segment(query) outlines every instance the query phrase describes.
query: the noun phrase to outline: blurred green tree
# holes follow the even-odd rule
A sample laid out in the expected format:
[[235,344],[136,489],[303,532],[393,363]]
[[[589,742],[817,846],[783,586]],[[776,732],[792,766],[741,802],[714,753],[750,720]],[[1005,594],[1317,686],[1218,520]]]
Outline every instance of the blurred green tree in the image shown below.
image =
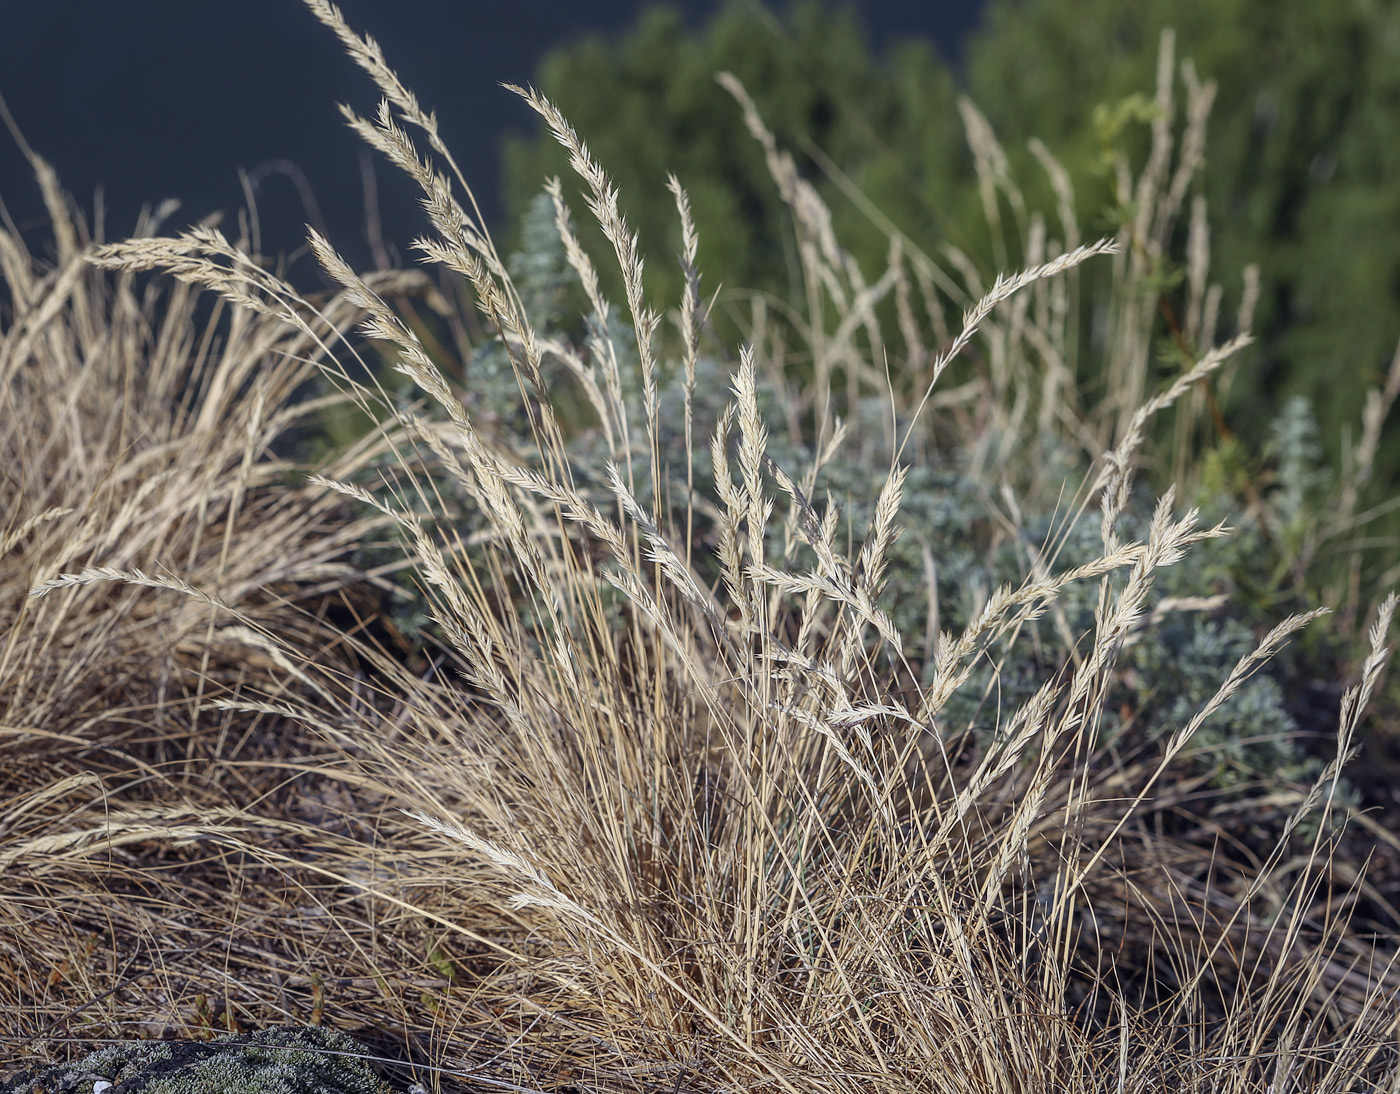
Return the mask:
[[[677,301],[681,277],[671,256],[679,247],[679,221],[665,179],[673,172],[689,193],[700,235],[699,262],[708,286],[776,293],[791,299],[796,277],[785,213],[758,146],[745,131],[739,106],[715,81],[716,72],[730,71],[744,83],[782,147],[795,154],[804,173],[830,198],[842,175],[909,238],[926,241],[964,220],[945,207],[954,192],[969,197],[970,162],[954,102],[956,92],[950,71],[926,43],[904,42],[881,57],[873,53],[859,19],[851,8],[833,11],[813,0],[796,4],[781,20],[753,3],[731,0],[706,25],[693,32],[674,8],[649,8],[632,31],[617,39],[592,36],[548,55],[539,71],[538,88],[559,104],[625,197],[624,210],[648,257],[647,281],[657,300]],[[580,230],[593,230],[562,151],[542,129],[535,137],[508,139],[504,157],[504,204],[515,224],[549,175],[563,177]],[[863,210],[848,200],[832,200],[837,235],[867,271],[882,269],[888,244]],[[601,270],[618,300],[616,271]]]
[[[1136,168],[1147,151],[1160,32],[1176,29],[1176,56],[1219,85],[1207,131],[1205,170],[1192,186],[1205,200],[1211,231],[1211,279],[1223,285],[1222,327],[1229,327],[1244,291],[1241,272],[1254,263],[1262,275],[1253,328],[1259,343],[1243,356],[1224,405],[1224,421],[1249,451],[1262,452],[1271,423],[1292,395],[1310,398],[1334,471],[1356,436],[1366,390],[1382,380],[1400,335],[1400,55],[1400,3],[1388,0],[990,0],[983,26],[967,43],[963,84],[1005,147],[1014,181],[1053,225],[1055,198],[1028,142],[1038,137],[1068,169],[1084,239],[1117,227],[1108,150],[1125,150]],[[1001,210],[1010,242],[993,237],[978,195],[951,69],[924,43],[896,43],[877,56],[854,11],[803,0],[779,17],[756,0],[732,0],[710,22],[692,30],[672,8],[650,8],[633,31],[617,39],[593,37],[549,55],[540,72],[540,89],[560,103],[625,196],[625,210],[649,257],[648,282],[654,301],[675,303],[680,276],[665,242],[678,240],[678,221],[664,178],[672,170],[691,193],[706,286],[771,293],[779,300],[799,299],[787,216],[735,103],[714,81],[716,71],[731,70],[745,84],[770,128],[831,206],[836,236],[871,278],[884,269],[888,225],[941,261],[949,243],[971,259],[987,284],[997,267],[1022,263],[1020,208]],[[577,194],[561,150],[542,132],[506,148],[506,201],[516,224],[546,175],[560,174]],[[1184,217],[1159,280],[1165,312],[1180,311],[1187,229]],[[1400,472],[1400,431],[1391,429],[1380,447],[1367,504],[1392,493]],[[1156,329],[1167,376],[1180,364],[1165,318]],[[1080,345],[1093,347],[1095,324],[1086,281]],[[1081,382],[1094,383],[1092,351],[1079,363]],[[592,228],[577,201],[579,227]]]
[[[1241,297],[1240,269],[1253,262],[1261,269],[1261,293],[1253,327],[1259,340],[1231,391],[1230,417],[1248,431],[1278,413],[1289,395],[1306,394],[1314,405],[1325,437],[1355,436],[1366,389],[1383,380],[1400,335],[1400,70],[1400,5],[1388,0],[1292,0],[991,0],[983,27],[968,45],[968,89],[1027,176],[1034,165],[1024,151],[1028,138],[1038,137],[1059,155],[1077,181],[1089,178],[1102,151],[1090,120],[1096,103],[1118,103],[1150,86],[1162,28],[1175,28],[1177,57],[1193,59],[1199,74],[1219,84],[1209,124],[1203,184],[1212,231],[1212,276],[1224,285],[1227,310]],[[1393,483],[1400,465],[1400,445],[1394,431],[1378,458],[1377,479]],[[1105,187],[1079,186],[1080,213],[1093,225],[1104,207]]]

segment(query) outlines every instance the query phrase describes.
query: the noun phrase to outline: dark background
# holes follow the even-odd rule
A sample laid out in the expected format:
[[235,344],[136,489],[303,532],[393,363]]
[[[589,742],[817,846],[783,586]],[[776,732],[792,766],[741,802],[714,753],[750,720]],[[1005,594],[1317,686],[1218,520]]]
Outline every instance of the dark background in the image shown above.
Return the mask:
[[[295,0],[0,0],[0,92],[29,144],[56,168],[61,184],[89,212],[101,186],[106,238],[128,235],[142,206],[174,196],[182,204],[167,231],[221,209],[233,215],[244,205],[239,168],[254,177],[265,253],[294,250],[304,238],[302,222],[319,220],[353,263],[367,260],[364,174],[370,160],[335,108],[343,101],[368,114],[379,99],[369,79],[346,57],[332,34]],[[401,78],[441,120],[443,132],[489,221],[500,211],[498,148],[502,132],[535,125],[534,113],[497,84],[529,82],[543,53],[590,31],[617,32],[630,25],[644,1],[479,3],[468,0],[346,0],[340,6],[353,26],[376,37]],[[893,37],[928,35],[950,61],[977,18],[981,0],[876,0],[858,6],[877,46]],[[0,133],[0,203],[33,243],[43,238],[45,214],[28,165],[8,133]],[[415,190],[379,161],[373,162],[385,238],[404,246],[422,227]],[[677,5],[694,24],[717,8],[714,0],[691,0]],[[292,176],[298,171],[307,184],[300,191]],[[302,196],[309,187],[315,208]]]

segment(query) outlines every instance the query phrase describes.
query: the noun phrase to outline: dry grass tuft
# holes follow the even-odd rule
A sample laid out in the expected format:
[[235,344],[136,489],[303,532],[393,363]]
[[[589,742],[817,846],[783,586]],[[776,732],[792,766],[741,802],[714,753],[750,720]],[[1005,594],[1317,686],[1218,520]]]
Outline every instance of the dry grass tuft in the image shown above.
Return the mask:
[[[1204,288],[1192,324],[1194,366],[1149,398],[1139,256],[1165,244],[1199,157],[1208,91],[1188,72],[1189,121],[1174,170],[1169,112],[1138,182],[1119,172],[1140,213],[1119,238],[1080,246],[1066,197],[1059,245],[1034,221],[1024,271],[977,290],[968,276],[962,329],[950,331],[931,293],[917,315],[914,288],[956,283],[905,240],[892,239],[889,269],[870,283],[830,233],[830,217],[730,79],[793,216],[806,294],[785,324],[762,315],[730,367],[728,406],[702,424],[696,394],[704,332],[685,189],[673,179],[688,285],[673,344],[642,292],[642,257],[606,174],[553,103],[521,91],[567,148],[624,276],[629,331],[613,324],[558,182],[549,185],[564,248],[593,312],[581,346],[534,328],[437,135],[436,122],[330,3],[307,0],[384,92],[380,111],[351,125],[421,184],[433,234],[417,242],[424,258],[466,281],[518,379],[520,433],[484,428],[384,284],[354,272],[318,234],[310,244],[340,292],[315,306],[211,229],[96,248],[71,244],[52,274],[6,257],[13,315],[0,348],[12,410],[4,434],[19,485],[3,526],[10,624],[0,676],[9,764],[0,843],[0,994],[28,1054],[128,1031],[294,1020],[395,1033],[426,1084],[531,1090],[1316,1091],[1376,1089],[1397,1083],[1394,951],[1350,926],[1366,882],[1337,851],[1347,812],[1337,780],[1383,666],[1394,596],[1378,607],[1365,661],[1339,712],[1337,757],[1312,788],[1279,788],[1267,806],[1284,817],[1267,847],[1218,838],[1232,802],[1177,771],[1201,726],[1318,611],[1295,613],[1263,636],[1195,715],[1159,743],[1112,733],[1106,717],[1123,653],[1162,618],[1161,575],[1225,532],[1165,491],[1140,529],[1127,518],[1149,420],[1192,397],[1248,340],[1247,326],[1218,346]],[[1022,583],[992,591],[959,633],[902,634],[881,594],[913,462],[931,458],[934,431],[953,433],[992,492],[1045,491],[1053,464],[1007,444],[1034,421],[1082,444],[1089,461],[1064,530],[1096,508],[1100,556],[1062,565],[1054,543],[1034,555]],[[310,368],[348,360],[353,323],[423,392],[428,406],[383,416],[394,460],[365,475],[366,447],[302,483],[267,455]],[[332,560],[374,523],[393,526],[445,642],[441,671],[425,674],[290,607],[344,574]],[[981,662],[1046,616],[1062,624],[1041,685],[981,739],[948,724],[948,704]],[[1080,405],[1061,285],[1090,261],[1117,262],[1121,276],[1102,406]],[[817,490],[845,444],[887,465],[864,537],[841,544],[836,501]],[[992,214],[1009,184],[989,128],[966,110]],[[789,354],[807,361],[810,383],[790,393],[781,427],[765,419],[760,384],[791,374]],[[987,374],[948,394],[935,388],[968,345],[986,345]],[[588,467],[561,403],[589,408],[607,465]],[[658,390],[675,376],[684,388],[683,452],[670,446]],[[852,438],[844,423],[873,394],[890,406],[888,430]],[[1063,606],[1084,588],[1095,606],[1089,634],[1070,634]],[[174,273],[176,286],[138,300],[136,272]],[[779,431],[806,441],[806,467],[777,458]],[[204,321],[186,284],[233,306]],[[367,514],[359,524],[331,518],[349,499]],[[887,300],[898,314],[898,343],[881,329]],[[901,357],[900,381],[882,375],[885,352]],[[367,410],[373,395],[341,377]]]
[[[291,326],[271,307],[231,308],[170,279],[104,272],[92,261],[99,247],[64,201],[46,164],[34,157],[59,246],[51,263],[31,256],[20,237],[0,230],[4,293],[0,300],[0,448],[6,469],[0,524],[0,1008],[7,1017],[5,1057],[22,1060],[40,1035],[163,1033],[190,1023],[190,975],[226,963],[231,938],[257,924],[238,904],[249,875],[234,853],[199,849],[231,832],[281,845],[325,837],[317,824],[335,814],[341,785],[323,778],[309,784],[287,765],[336,760],[308,728],[282,715],[231,712],[226,703],[241,696],[329,695],[284,649],[290,644],[313,654],[328,672],[352,668],[343,633],[325,618],[333,593],[359,574],[347,556],[383,522],[356,515],[301,477],[283,455],[318,406],[297,395],[329,360],[320,339],[358,315],[342,296],[320,301],[307,320]],[[233,266],[203,263],[208,277],[260,277],[257,266],[211,228],[198,237]],[[155,217],[141,225],[126,251],[168,258]],[[350,476],[383,449],[371,438],[324,469]],[[251,822],[247,811],[262,802],[278,809]],[[404,288],[422,278],[395,273]]]

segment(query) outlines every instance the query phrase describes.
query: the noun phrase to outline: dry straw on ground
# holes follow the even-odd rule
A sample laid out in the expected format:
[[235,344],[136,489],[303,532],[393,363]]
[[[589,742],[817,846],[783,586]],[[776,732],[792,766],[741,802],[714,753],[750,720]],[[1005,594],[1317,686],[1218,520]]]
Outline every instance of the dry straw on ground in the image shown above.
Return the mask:
[[[557,182],[549,185],[565,250],[592,313],[580,344],[534,328],[429,115],[331,4],[307,0],[386,96],[375,119],[348,118],[365,139],[420,183],[431,228],[418,252],[467,287],[516,368],[525,429],[516,437],[474,421],[441,361],[392,301],[407,276],[359,276],[316,234],[311,246],[338,292],[309,301],[211,228],[102,246],[83,240],[41,165],[60,250],[49,270],[0,233],[10,310],[0,352],[8,400],[0,431],[13,470],[0,524],[4,797],[0,805],[0,1005],[17,1062],[112,1037],[311,1020],[363,1031],[431,1088],[517,1090],[1334,1091],[1395,1087],[1395,950],[1351,929],[1350,908],[1369,890],[1338,849],[1337,779],[1383,665],[1394,598],[1379,606],[1359,677],[1340,709],[1335,761],[1312,789],[1280,788],[1268,804],[1286,819],[1271,850],[1214,840],[1198,781],[1178,778],[1178,760],[1206,718],[1317,612],[1284,619],[1157,750],[1108,743],[1100,731],[1120,652],[1161,617],[1154,584],[1204,539],[1225,535],[1165,491],[1141,537],[1124,528],[1150,418],[1183,405],[1248,341],[1248,319],[1220,346],[1204,266],[1193,272],[1190,327],[1198,363],[1157,397],[1147,397],[1148,316],[1135,289],[1169,236],[1198,161],[1208,93],[1186,68],[1190,117],[1176,162],[1167,111],[1142,176],[1119,175],[1140,214],[1116,238],[1082,246],[1065,197],[1059,243],[1032,217],[1025,270],[982,290],[971,262],[948,254],[963,283],[897,236],[888,270],[871,284],[832,237],[824,206],[729,79],[793,216],[806,296],[785,326],[762,314],[732,369],[732,399],[708,437],[694,430],[704,307],[684,186],[673,180],[688,287],[673,340],[643,294],[640,248],[603,169],[552,103],[522,91],[567,150],[623,275],[629,331],[619,334]],[[962,633],[900,634],[880,597],[910,460],[928,458],[934,414],[993,488],[1054,492],[1045,461],[1017,459],[1013,438],[1042,426],[1081,443],[1094,463],[1065,519],[1098,522],[1101,558],[1061,567],[1050,544],[1017,586],[994,591]],[[349,546],[389,526],[401,540],[446,646],[436,672],[417,674],[328,604]],[[955,733],[941,714],[979,659],[1086,584],[1097,592],[1093,633],[1067,636],[1057,671],[986,740]],[[300,413],[295,389],[319,367],[385,420],[385,435],[305,478],[286,476],[274,444]],[[1069,298],[1082,262],[1118,263],[1108,400],[1080,404]],[[860,544],[843,544],[818,472],[845,446],[888,453],[870,528]],[[810,365],[781,428],[807,430],[811,467],[775,461],[758,388],[782,370],[789,337]],[[358,329],[426,396],[425,406],[386,411],[344,372]],[[1007,187],[994,137],[969,104],[965,111],[993,216]],[[875,391],[896,410],[885,435],[850,438],[837,414]],[[608,466],[583,467],[560,398],[590,409]],[[684,452],[667,449],[658,390],[673,375],[685,392]],[[973,340],[986,347],[987,374],[944,393],[949,363]],[[947,327],[939,296],[966,302],[962,327]],[[1159,100],[1171,106],[1174,61],[1166,49]],[[881,329],[884,301],[896,304],[898,340]],[[883,375],[884,349],[904,363],[893,385]],[[695,472],[708,446],[713,483]],[[475,532],[445,517],[470,511]]]

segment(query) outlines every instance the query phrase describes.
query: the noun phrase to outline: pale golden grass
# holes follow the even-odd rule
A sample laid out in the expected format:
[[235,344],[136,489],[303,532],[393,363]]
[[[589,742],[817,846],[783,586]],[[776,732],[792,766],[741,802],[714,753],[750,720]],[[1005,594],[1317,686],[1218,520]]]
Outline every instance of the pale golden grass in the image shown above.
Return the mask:
[[[1087,411],[1070,389],[1075,350],[1056,284],[1104,254],[1133,282],[1137,250],[1166,233],[1197,166],[1206,90],[1191,84],[1187,137],[1173,173],[1169,114],[1136,189],[1142,213],[1123,239],[1081,246],[1062,194],[1063,244],[1033,231],[1025,269],[966,296],[962,330],[951,331],[929,287],[953,282],[906,241],[892,240],[889,269],[870,283],[830,233],[830,215],[730,79],[793,215],[806,289],[789,326],[756,316],[753,343],[733,355],[732,397],[709,440],[715,481],[695,475],[693,400],[702,321],[693,224],[682,184],[673,179],[687,283],[672,344],[642,292],[642,256],[605,172],[553,103],[522,91],[567,149],[622,270],[637,367],[597,321],[581,348],[535,330],[441,143],[434,120],[331,4],[307,0],[386,96],[373,122],[349,115],[355,129],[420,183],[433,232],[417,250],[469,283],[484,317],[511,352],[530,429],[517,439],[486,433],[384,287],[355,272],[319,234],[310,243],[341,294],[318,309],[210,230],[102,247],[72,260],[127,272],[162,268],[231,302],[239,330],[263,335],[219,405],[197,413],[224,441],[219,472],[194,466],[183,433],[158,471],[186,505],[228,513],[209,559],[173,504],[145,550],[69,550],[82,499],[46,491],[9,520],[8,539],[54,535],[17,576],[19,610],[33,615],[102,594],[124,597],[83,632],[162,610],[226,637],[265,659],[199,708],[211,717],[302,727],[323,751],[260,757],[289,781],[319,778],[314,802],[274,792],[193,815],[170,791],[99,817],[93,777],[40,754],[50,782],[17,786],[0,833],[9,938],[39,919],[159,945],[158,973],[131,980],[128,951],[95,935],[86,951],[49,928],[24,956],[10,943],[26,1052],[40,1052],[84,991],[100,1037],[154,1004],[171,1028],[191,1021],[191,990],[215,994],[221,1023],[312,1020],[399,1033],[428,1086],[530,1090],[1336,1091],[1395,1087],[1394,950],[1348,928],[1349,909],[1367,887],[1338,849],[1336,782],[1384,663],[1394,598],[1379,606],[1361,676],[1339,711],[1338,759],[1311,788],[1279,788],[1268,806],[1292,812],[1266,855],[1209,837],[1200,780],[1176,774],[1201,724],[1318,611],[1282,620],[1158,750],[1106,741],[1100,731],[1121,650],[1160,617],[1157,580],[1204,539],[1224,535],[1166,490],[1141,538],[1122,530],[1146,429],[1247,343],[1246,329],[1217,347],[1203,294],[1192,330],[1207,339],[1180,378],[1148,398],[1143,315],[1121,312],[1108,355],[1117,397]],[[448,647],[443,673],[423,674],[345,635],[362,668],[349,674],[306,639],[326,632],[259,616],[247,599],[267,586],[263,510],[244,536],[228,530],[264,486],[248,438],[289,409],[290,395],[251,371],[346,351],[355,322],[428,397],[433,412],[384,416],[400,456],[373,488],[351,461],[268,497],[326,509],[349,500],[398,531]],[[912,458],[978,400],[996,431],[1051,421],[1094,459],[1067,522],[1098,506],[1102,557],[1060,570],[1050,543],[1020,585],[993,591],[962,634],[900,635],[880,596]],[[1060,667],[983,742],[951,736],[940,717],[976,660],[1055,606],[1073,584],[1097,590],[1094,632],[1066,639]],[[892,401],[888,470],[862,543],[839,544],[835,500],[816,498],[820,466],[840,457],[849,433],[836,414],[874,390]],[[758,401],[759,370],[784,368],[780,345],[795,332],[813,366],[814,389],[798,394],[786,427],[807,430],[814,467],[780,467]],[[604,470],[578,467],[544,376],[547,355],[572,374],[613,459]],[[684,377],[686,481],[665,483],[657,387],[670,374]],[[557,181],[549,186],[566,252],[598,321],[608,312]],[[988,346],[989,375],[944,403],[933,387],[974,338]],[[961,437],[990,483],[1043,485],[972,431]],[[992,207],[1011,183],[989,133],[966,108]],[[459,488],[485,528],[468,538],[439,513]],[[910,379],[892,390],[874,363],[887,348],[909,362]],[[77,739],[69,712],[42,707],[35,730]],[[885,346],[878,305],[894,294],[903,346]],[[165,629],[140,651],[153,660],[183,648]],[[447,173],[419,155],[409,130],[422,131]],[[209,758],[233,779],[228,732]],[[91,396],[115,415],[131,403],[108,389]],[[63,821],[57,803],[84,793],[91,802]],[[916,315],[907,261],[928,307]],[[14,341],[47,336],[18,321]]]
[[[58,252],[48,260],[33,256],[19,236],[0,229],[0,456],[7,470],[0,506],[0,1014],[0,1058],[18,1062],[32,1053],[36,1034],[64,1035],[66,1019],[97,1037],[181,1027],[194,993],[172,990],[173,981],[208,963],[239,887],[220,889],[218,856],[191,855],[209,868],[150,887],[159,860],[223,831],[264,834],[270,846],[319,835],[318,829],[267,813],[251,826],[245,809],[270,796],[286,798],[287,763],[301,756],[331,758],[300,722],[228,710],[227,701],[243,695],[317,695],[320,686],[285,650],[289,644],[317,653],[327,671],[354,666],[341,634],[320,618],[335,591],[360,575],[348,557],[353,548],[383,535],[376,516],[350,512],[279,454],[326,402],[297,394],[327,361],[320,336],[357,318],[344,298],[327,298],[295,326],[264,296],[247,295],[235,310],[174,280],[99,270],[90,260],[99,244],[72,211],[45,162],[29,153],[48,205]],[[196,235],[222,264],[206,263],[204,280],[260,277],[258,265],[209,226]],[[386,450],[374,436],[326,465],[325,473],[348,477]],[[138,226],[137,242],[170,259],[155,238],[160,214]],[[407,290],[423,283],[420,275],[394,273],[385,282]],[[95,939],[105,930],[111,950],[94,958]]]

